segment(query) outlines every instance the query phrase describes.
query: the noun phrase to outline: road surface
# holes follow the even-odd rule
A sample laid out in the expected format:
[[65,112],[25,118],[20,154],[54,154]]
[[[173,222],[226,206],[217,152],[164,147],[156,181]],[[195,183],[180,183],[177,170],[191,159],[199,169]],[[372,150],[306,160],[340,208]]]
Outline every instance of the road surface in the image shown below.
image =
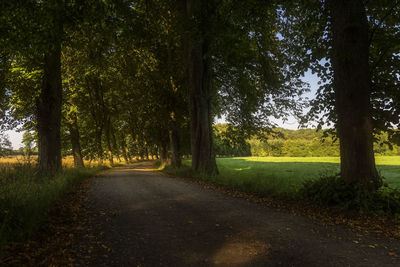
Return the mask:
[[293,215],[290,211],[279,210],[228,195],[183,179],[166,176],[157,171],[151,169],[151,163],[147,162],[113,169],[102,174],[93,181],[90,188],[87,207],[90,219],[88,223],[86,234],[81,237],[81,241],[77,246],[80,256],[75,262],[82,266],[400,266],[400,260],[392,251],[400,251],[400,241],[370,236],[361,236],[344,226],[326,227],[319,223],[305,217]]

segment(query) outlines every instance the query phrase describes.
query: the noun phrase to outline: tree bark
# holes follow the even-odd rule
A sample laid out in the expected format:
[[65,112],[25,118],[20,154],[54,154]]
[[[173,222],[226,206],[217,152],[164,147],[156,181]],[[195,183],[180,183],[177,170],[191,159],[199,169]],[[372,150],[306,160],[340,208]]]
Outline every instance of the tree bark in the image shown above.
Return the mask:
[[106,131],[105,136],[106,134],[106,139],[108,154],[109,161],[111,165],[115,163],[114,162],[113,157],[114,159],[113,151],[111,143],[110,133],[111,131],[111,121],[109,116],[106,123]]
[[120,142],[121,147],[122,155],[124,159],[126,164],[128,164],[130,161],[128,157],[128,155],[126,145],[125,137],[123,136],[121,136],[120,139],[121,139]]
[[44,172],[54,173],[61,169],[61,141],[60,130],[61,116],[62,94],[61,71],[61,45],[59,40],[45,55],[44,60],[44,68],[42,89],[37,104],[37,119],[38,141],[38,146],[39,156],[38,161],[39,169]]
[[182,164],[180,152],[179,141],[179,137],[178,135],[175,127],[169,131],[170,142],[171,156],[171,166],[174,167],[180,168]]
[[120,163],[121,162],[120,155],[120,151],[117,145],[117,142],[114,129],[113,128],[112,126],[111,129],[111,133],[110,131],[112,143],[112,148],[116,157],[118,162]]
[[90,112],[92,116],[93,120],[93,125],[95,133],[95,143],[96,151],[98,158],[98,165],[103,165],[103,152],[104,152],[102,144],[102,137],[103,131],[105,127],[106,116],[107,114],[105,108],[103,90],[100,82],[98,77],[87,77],[87,84],[90,88],[89,93],[89,103]]
[[98,159],[98,165],[102,165],[103,163],[103,155],[102,138],[102,127],[96,127],[95,135],[96,147]]
[[159,151],[160,157],[161,166],[164,166],[168,164],[168,150],[167,146],[168,147],[167,143],[163,142],[162,142],[159,147]]
[[145,159],[148,160],[149,160],[149,153],[147,143],[144,148]]
[[213,150],[212,132],[211,97],[211,92],[212,88],[211,83],[211,60],[207,54],[209,51],[209,38],[205,35],[208,25],[207,21],[208,17],[202,10],[202,2],[207,6],[207,1],[203,2],[200,0],[186,0],[187,18],[191,18],[196,17],[195,26],[197,29],[191,30],[199,32],[194,36],[186,36],[186,63],[188,79],[191,122],[191,139],[192,167],[195,171],[199,171],[210,175],[218,173],[215,157]]
[[68,124],[70,133],[70,137],[72,149],[72,151],[74,159],[74,167],[76,168],[80,168],[84,167],[84,164],[81,151],[80,140],[79,130],[77,122],[77,118],[75,113],[71,113],[69,117],[69,121]]
[[373,190],[377,188],[382,184],[376,169],[373,148],[373,143],[370,96],[371,92],[371,78],[368,60],[369,60],[368,26],[365,10],[362,0],[329,0],[328,7],[330,12],[333,41],[332,63],[334,72],[334,82],[336,109],[338,120],[337,124],[340,143],[341,173],[341,177],[347,181],[358,183],[367,188]]

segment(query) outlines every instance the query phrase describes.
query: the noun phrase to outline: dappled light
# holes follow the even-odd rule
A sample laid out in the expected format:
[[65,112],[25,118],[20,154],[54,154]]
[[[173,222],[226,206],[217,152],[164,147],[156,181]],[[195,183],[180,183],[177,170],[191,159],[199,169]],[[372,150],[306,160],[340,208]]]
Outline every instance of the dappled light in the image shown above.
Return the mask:
[[239,233],[234,236],[229,238],[222,244],[220,249],[212,256],[212,263],[218,266],[243,266],[250,265],[254,261],[260,258],[268,257],[269,251],[271,245],[262,240],[252,239],[248,239],[255,233]]
[[122,168],[116,168],[116,170],[114,171],[121,172],[128,172],[132,171],[145,172],[150,172],[155,171],[158,169],[154,169],[148,168],[149,169],[144,168],[140,168],[139,166],[139,168],[129,167],[124,167]]
[[237,171],[250,170],[251,169],[250,165],[249,167],[239,168],[234,168],[233,170]]
[[11,266],[400,266],[400,0],[305,0],[275,1],[253,0],[90,0],[84,1],[0,0],[0,266]]

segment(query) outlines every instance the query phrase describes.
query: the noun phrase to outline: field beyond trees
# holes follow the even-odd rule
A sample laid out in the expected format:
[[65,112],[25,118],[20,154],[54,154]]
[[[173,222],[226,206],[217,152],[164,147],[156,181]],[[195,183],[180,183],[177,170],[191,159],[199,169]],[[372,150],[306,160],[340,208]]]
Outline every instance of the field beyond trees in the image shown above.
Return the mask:
[[[300,189],[305,181],[335,175],[340,171],[340,157],[234,157],[232,158],[217,158],[217,162],[221,175],[208,177],[209,179],[217,183],[264,194],[280,196],[293,197]],[[388,186],[394,188],[400,188],[400,156],[377,156],[376,161],[378,170],[383,177]],[[190,160],[187,159],[183,162],[190,166]]]

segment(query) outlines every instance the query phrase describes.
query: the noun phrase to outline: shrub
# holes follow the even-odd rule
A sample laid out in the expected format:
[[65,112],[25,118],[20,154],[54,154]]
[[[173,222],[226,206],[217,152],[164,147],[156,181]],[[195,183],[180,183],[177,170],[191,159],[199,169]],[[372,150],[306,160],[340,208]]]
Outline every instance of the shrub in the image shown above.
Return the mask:
[[369,191],[356,183],[349,183],[340,178],[337,174],[336,176],[323,177],[319,179],[305,181],[300,191],[301,196],[323,205],[334,206],[338,206],[345,209],[358,210],[383,214],[393,215],[397,217],[400,216],[400,190],[391,188],[385,185],[375,191]]

